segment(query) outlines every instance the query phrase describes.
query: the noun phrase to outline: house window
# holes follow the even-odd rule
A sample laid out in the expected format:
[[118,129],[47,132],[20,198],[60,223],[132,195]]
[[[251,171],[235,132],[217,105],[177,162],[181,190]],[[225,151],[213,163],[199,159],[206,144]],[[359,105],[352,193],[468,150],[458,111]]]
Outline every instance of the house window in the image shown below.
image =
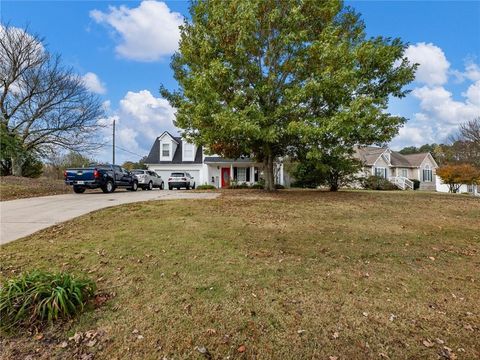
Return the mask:
[[432,182],[432,170],[430,169],[424,169],[423,172],[423,181],[426,182]]
[[170,148],[169,144],[162,144],[162,157],[170,157]]
[[185,143],[184,144],[184,160],[187,161],[193,161],[193,152],[194,148],[193,144]]
[[400,169],[400,176],[403,177],[407,178],[408,176],[408,170],[406,169]]
[[246,180],[246,168],[237,168],[237,181],[241,182],[245,182]]
[[376,167],[375,170],[375,176],[381,177],[383,178],[387,178],[387,169],[382,167]]
[[427,165],[425,169],[423,169],[423,181],[426,182],[432,182],[432,177],[433,179],[432,172],[432,171],[428,165]]

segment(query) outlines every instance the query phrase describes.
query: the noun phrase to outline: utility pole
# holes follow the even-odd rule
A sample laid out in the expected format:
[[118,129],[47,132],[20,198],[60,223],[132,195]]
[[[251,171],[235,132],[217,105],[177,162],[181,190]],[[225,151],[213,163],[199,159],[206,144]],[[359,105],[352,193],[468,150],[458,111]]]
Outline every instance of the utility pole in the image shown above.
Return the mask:
[[114,119],[113,121],[113,147],[112,145],[113,160],[112,165],[116,164],[115,163],[115,125],[116,123]]

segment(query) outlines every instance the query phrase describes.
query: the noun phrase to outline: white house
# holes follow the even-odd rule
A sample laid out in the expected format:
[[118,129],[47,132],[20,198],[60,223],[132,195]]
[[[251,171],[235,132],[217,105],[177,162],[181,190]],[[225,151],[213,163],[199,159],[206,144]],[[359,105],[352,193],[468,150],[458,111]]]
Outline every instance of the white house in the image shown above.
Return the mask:
[[[458,194],[462,194],[467,193],[476,196],[480,196],[480,192],[479,185],[473,184],[461,184],[457,192]],[[449,188],[448,184],[443,183],[443,182],[439,176],[437,176],[436,179],[436,191],[441,192],[449,192]]]
[[[259,181],[263,176],[262,165],[249,158],[230,159],[221,157],[217,155],[205,155],[202,147],[198,147],[188,142],[165,131],[156,139],[145,162],[149,170],[157,172],[164,180],[168,179],[172,172],[184,171],[189,173],[194,177],[196,185],[210,184],[217,188],[228,187],[232,180],[238,183],[242,183],[253,184]],[[275,180],[276,184],[285,185],[285,180],[282,163],[276,163]]]
[[374,175],[384,177],[402,189],[413,189],[413,184],[412,179],[416,179],[420,181],[420,190],[436,190],[436,183],[435,183],[437,164],[430,153],[424,153],[405,155],[393,151],[386,147],[376,147],[369,146],[365,147],[355,147],[355,157],[363,163],[362,175],[367,176]]

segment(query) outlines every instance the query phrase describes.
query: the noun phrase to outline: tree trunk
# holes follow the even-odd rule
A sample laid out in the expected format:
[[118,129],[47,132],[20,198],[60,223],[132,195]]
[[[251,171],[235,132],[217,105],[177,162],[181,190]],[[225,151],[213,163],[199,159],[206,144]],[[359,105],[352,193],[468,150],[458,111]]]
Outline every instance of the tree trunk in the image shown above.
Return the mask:
[[21,177],[22,175],[23,160],[19,157],[16,158],[12,158],[12,162],[11,160],[12,166],[12,175],[15,176]]
[[264,161],[265,186],[264,189],[268,191],[274,191],[275,189],[274,179],[273,162],[273,156],[271,155],[267,155]]

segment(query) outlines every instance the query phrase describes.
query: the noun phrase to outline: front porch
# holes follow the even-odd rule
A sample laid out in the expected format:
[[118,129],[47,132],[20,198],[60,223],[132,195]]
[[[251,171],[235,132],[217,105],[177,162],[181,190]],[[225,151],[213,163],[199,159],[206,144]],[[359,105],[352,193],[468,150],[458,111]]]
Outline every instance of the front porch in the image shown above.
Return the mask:
[[[251,186],[263,180],[263,165],[259,163],[254,162],[249,159],[235,159],[213,158],[205,158],[204,162],[207,166],[208,184],[215,186],[217,188],[227,188],[233,184],[245,184]],[[283,164],[277,164],[275,174],[275,183],[281,184],[283,185]]]

